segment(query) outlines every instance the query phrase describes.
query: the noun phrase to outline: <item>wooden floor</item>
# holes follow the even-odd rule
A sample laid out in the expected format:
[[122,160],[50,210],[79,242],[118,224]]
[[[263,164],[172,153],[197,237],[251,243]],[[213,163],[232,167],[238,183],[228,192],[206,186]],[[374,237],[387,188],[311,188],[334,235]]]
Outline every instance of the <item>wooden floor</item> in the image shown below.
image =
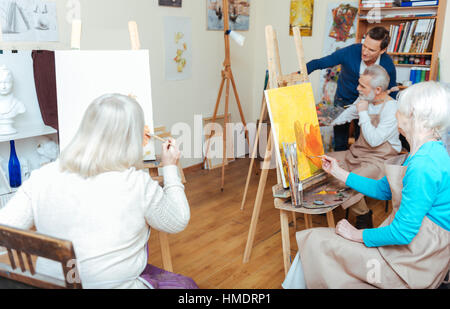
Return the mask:
[[[202,170],[187,174],[186,194],[191,208],[191,220],[188,227],[181,233],[169,236],[174,271],[193,278],[201,289],[279,289],[284,279],[280,226],[279,211],[274,208],[271,188],[276,182],[276,170],[270,170],[258,224],[255,242],[249,264],[243,264],[242,260],[258,184],[259,176],[254,174],[249,189],[245,210],[241,212],[240,207],[250,160],[246,159],[240,159],[230,164],[226,169],[225,192],[220,192],[221,170],[208,171]],[[157,232],[153,231],[149,242],[150,248],[149,263],[162,267]],[[387,216],[384,202],[368,199],[368,204],[374,213],[374,224],[378,226]],[[327,227],[326,216],[313,216],[314,227]],[[297,246],[294,235],[295,232],[291,226],[291,240],[292,256],[296,254]],[[336,222],[345,217],[345,212],[339,207],[334,212]],[[303,217],[298,217],[297,222],[297,230],[304,229]],[[350,215],[349,222],[354,223],[355,217]]]
[[[240,211],[240,206],[250,161],[246,159],[240,159],[230,164],[226,169],[226,183],[224,192],[220,191],[221,169],[210,171],[200,170],[185,175],[188,182],[185,187],[191,210],[191,219],[187,228],[181,233],[169,236],[170,246],[174,271],[193,278],[201,289],[279,289],[284,279],[279,215],[279,211],[274,208],[271,188],[276,182],[276,170],[270,170],[258,224],[255,242],[249,264],[243,264],[242,260],[259,179],[258,175],[253,176],[248,194],[247,203],[244,211]],[[150,250],[149,263],[162,268],[162,262],[157,231],[153,231],[149,243]],[[374,213],[374,225],[380,224],[386,216],[384,202],[368,200],[368,204]],[[327,227],[326,216],[313,216],[313,223],[315,227]],[[292,226],[291,230],[291,256],[295,255],[297,247]],[[334,212],[336,222],[345,217],[345,212],[339,207]],[[297,230],[304,229],[303,217],[299,217],[297,221]],[[0,256],[0,263],[7,263],[7,256]],[[355,218],[350,214],[349,222],[354,223]]]

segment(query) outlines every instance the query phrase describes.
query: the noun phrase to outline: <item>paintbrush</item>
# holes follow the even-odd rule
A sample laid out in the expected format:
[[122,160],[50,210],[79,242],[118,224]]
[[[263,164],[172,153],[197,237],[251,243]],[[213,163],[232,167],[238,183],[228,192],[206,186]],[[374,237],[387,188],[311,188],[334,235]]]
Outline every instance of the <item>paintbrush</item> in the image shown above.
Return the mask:
[[157,135],[146,134],[147,137],[156,139],[164,143],[167,141],[168,140],[166,140],[162,138]]
[[308,156],[307,154],[307,157],[312,159],[317,158],[322,158],[323,156],[324,155],[316,156]]
[[169,142],[169,144],[168,148],[170,148],[171,144],[171,141],[170,140],[166,140],[162,138],[157,135],[152,134],[145,132],[145,135],[149,138],[153,138],[158,140],[164,143],[167,142]]

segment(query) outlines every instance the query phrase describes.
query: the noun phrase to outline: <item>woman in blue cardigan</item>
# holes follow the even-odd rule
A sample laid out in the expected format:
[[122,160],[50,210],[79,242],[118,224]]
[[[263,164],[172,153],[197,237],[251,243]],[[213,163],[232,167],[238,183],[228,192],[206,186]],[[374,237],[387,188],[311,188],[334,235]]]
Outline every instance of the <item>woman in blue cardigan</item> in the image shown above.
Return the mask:
[[378,181],[362,177],[348,172],[340,168],[336,160],[325,155],[323,159],[323,169],[355,190],[373,198],[393,201],[393,213],[376,229],[357,230],[345,219],[338,223],[335,230],[323,228],[306,230],[296,233],[299,251],[283,284],[283,288],[366,288],[370,287],[385,288],[436,288],[441,284],[449,270],[450,264],[450,158],[441,139],[450,123],[450,91],[437,82],[426,82],[412,86],[400,94],[397,115],[399,130],[407,139],[411,146],[411,151],[403,166],[386,164],[386,177]]

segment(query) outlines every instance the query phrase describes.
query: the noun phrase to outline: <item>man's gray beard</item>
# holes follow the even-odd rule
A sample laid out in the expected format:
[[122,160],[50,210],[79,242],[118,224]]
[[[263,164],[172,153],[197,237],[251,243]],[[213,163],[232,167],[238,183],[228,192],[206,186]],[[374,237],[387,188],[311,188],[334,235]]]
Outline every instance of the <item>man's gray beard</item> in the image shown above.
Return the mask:
[[370,102],[368,103],[372,103],[374,101],[375,97],[375,94],[372,90],[371,93],[367,97],[362,94],[359,95],[361,96],[359,96],[361,100],[364,100]]

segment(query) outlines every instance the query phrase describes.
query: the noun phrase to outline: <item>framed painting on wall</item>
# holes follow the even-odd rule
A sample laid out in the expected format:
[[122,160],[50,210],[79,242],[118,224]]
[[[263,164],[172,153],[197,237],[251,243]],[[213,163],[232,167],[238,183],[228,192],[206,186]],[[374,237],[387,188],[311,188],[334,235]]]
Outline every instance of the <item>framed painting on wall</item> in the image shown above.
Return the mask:
[[[228,0],[229,4],[229,20],[230,30],[239,31],[249,31],[250,11],[250,0]],[[223,0],[207,0],[207,13],[208,21],[207,30],[213,30],[224,31],[223,5]]]
[[314,4],[314,0],[291,0],[290,9],[290,22],[289,26],[290,30],[290,35],[293,36],[293,27],[300,27],[302,37],[303,36],[312,36],[313,20]]
[[159,0],[159,6],[163,6],[178,7],[182,7],[182,0]]

